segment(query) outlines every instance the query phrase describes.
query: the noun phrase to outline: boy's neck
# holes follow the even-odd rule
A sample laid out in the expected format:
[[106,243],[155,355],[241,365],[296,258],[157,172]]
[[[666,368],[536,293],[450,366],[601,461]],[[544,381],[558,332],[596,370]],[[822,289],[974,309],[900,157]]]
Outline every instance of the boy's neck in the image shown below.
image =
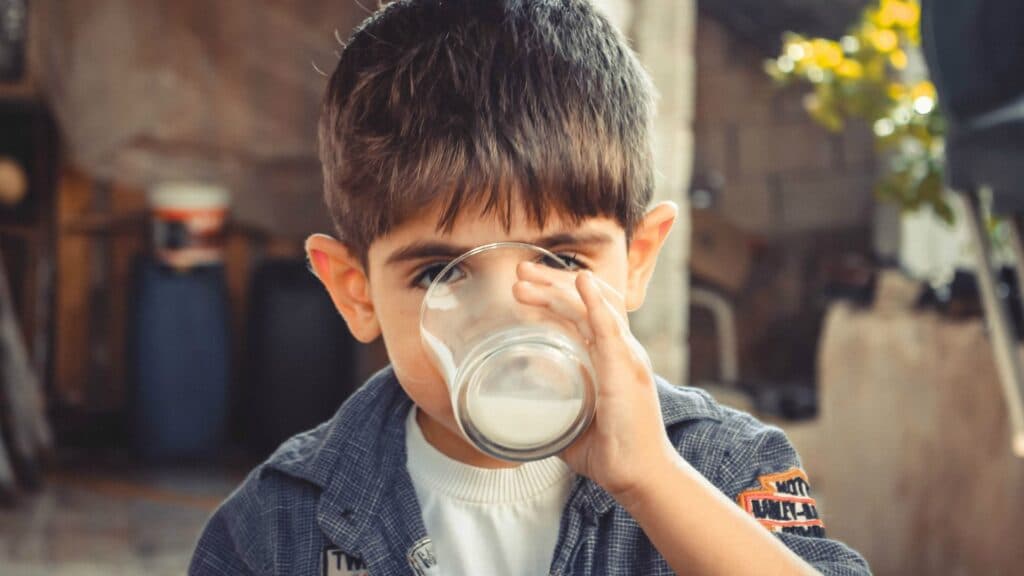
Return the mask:
[[470,466],[493,469],[498,468],[510,468],[518,466],[517,464],[490,457],[475,448],[459,435],[451,431],[426,414],[423,410],[416,409],[416,420],[425,439],[430,445],[449,458]]

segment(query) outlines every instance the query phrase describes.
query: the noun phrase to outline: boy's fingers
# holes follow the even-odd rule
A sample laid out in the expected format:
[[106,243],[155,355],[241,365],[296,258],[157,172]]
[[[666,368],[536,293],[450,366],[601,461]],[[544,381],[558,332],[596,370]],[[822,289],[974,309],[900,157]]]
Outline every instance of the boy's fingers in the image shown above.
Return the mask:
[[[630,332],[627,320],[604,296],[591,273],[587,272],[579,275],[577,285],[587,309],[599,354],[599,361],[614,362],[618,369],[629,369],[636,378],[636,382],[652,383],[653,366],[648,354],[641,344]],[[623,356],[623,350],[628,355],[629,359]]]
[[560,287],[539,285],[531,281],[519,281],[513,287],[513,294],[520,302],[530,305],[544,307],[550,310],[557,315],[570,321],[577,329],[582,337],[589,342],[594,341],[585,306],[576,294],[568,295]]
[[561,316],[566,317],[575,322],[586,319],[586,309],[578,297],[575,302],[568,298],[558,287],[541,285],[528,281],[520,281],[513,285],[513,295],[521,302],[525,304],[547,308]]
[[[574,285],[576,278],[581,272],[561,270],[547,266],[539,265],[529,261],[523,261],[518,266],[517,270],[519,278],[543,285],[564,285],[569,292],[575,293],[577,289]],[[624,307],[624,298],[615,288],[595,275],[591,277],[599,287],[606,299],[616,307]]]
[[[640,344],[632,337],[624,311],[624,300],[617,290],[591,272],[585,270],[581,272],[560,270],[528,261],[523,261],[517,267],[517,274],[521,280],[513,289],[516,297],[525,303],[545,307],[575,323],[583,337],[592,342],[600,339],[595,321],[607,320],[606,332],[610,339],[604,346],[609,346],[615,341],[624,341],[631,350]],[[582,284],[587,278],[596,296],[594,305],[584,301]],[[596,317],[591,311],[596,308],[600,309]]]
[[597,284],[605,298],[612,306],[616,311],[620,318],[622,317],[618,312],[619,308],[624,309],[624,305],[625,299],[617,290],[605,281],[596,275],[591,274],[591,279]]
[[538,284],[547,285],[551,285],[551,280],[548,274],[543,273],[551,268],[540,266],[530,261],[526,260],[521,262],[517,266],[517,273],[520,279],[527,280]]
[[586,307],[592,329],[599,347],[606,346],[610,342],[624,338],[622,320],[617,311],[616,312],[604,297],[592,274],[587,271],[578,275],[576,285]]
[[[627,318],[609,299],[617,297],[617,292],[602,282],[590,272],[577,273],[574,285],[566,289],[561,282],[542,284],[529,280],[521,280],[512,287],[516,298],[525,304],[545,307],[574,324],[581,336],[594,346],[597,352],[596,361],[609,361],[621,368],[632,365],[637,371],[638,381],[646,381],[653,369],[649,356],[641,344],[630,332]],[[628,361],[621,355],[625,350],[632,361]]]

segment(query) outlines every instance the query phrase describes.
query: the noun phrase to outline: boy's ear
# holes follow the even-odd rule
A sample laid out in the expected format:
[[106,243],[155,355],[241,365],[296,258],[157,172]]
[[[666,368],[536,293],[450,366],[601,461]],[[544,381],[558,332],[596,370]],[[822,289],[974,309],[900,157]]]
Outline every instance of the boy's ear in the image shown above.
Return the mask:
[[628,274],[625,298],[626,309],[631,312],[640,308],[645,300],[647,286],[654,271],[658,255],[678,215],[678,206],[672,201],[663,201],[651,208],[635,231],[628,251]]
[[359,260],[344,244],[325,234],[313,234],[307,238],[305,245],[306,255],[314,273],[327,290],[336,308],[344,318],[350,331],[357,340],[364,343],[372,342],[380,335],[381,331],[370,294],[368,277]]

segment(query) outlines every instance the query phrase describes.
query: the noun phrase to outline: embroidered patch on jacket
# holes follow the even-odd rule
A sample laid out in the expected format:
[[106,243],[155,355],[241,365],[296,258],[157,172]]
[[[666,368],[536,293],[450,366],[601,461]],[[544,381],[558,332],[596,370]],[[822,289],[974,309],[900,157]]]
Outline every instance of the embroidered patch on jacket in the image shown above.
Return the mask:
[[737,500],[740,506],[771,531],[807,536],[825,537],[824,525],[819,516],[815,500],[810,495],[810,486],[805,472],[798,468],[793,468],[785,472],[759,476],[760,487],[744,491],[738,495]]
[[407,555],[407,559],[414,573],[418,576],[431,576],[437,573],[437,561],[434,554],[432,541],[428,538],[424,538],[415,543]]
[[347,555],[338,548],[334,547],[329,547],[324,549],[323,553],[322,572],[322,576],[368,576],[369,572],[363,560],[356,557]]

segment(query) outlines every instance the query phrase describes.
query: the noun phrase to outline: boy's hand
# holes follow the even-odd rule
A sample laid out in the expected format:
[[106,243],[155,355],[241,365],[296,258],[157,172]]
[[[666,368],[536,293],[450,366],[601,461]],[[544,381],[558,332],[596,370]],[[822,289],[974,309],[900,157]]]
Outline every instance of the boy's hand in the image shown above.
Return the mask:
[[[573,470],[598,482],[636,521],[676,573],[713,574],[763,574],[768,567],[775,573],[816,574],[815,570],[706,479],[677,453],[664,428],[654,379],[646,353],[629,331],[622,296],[588,272],[571,273],[524,262],[516,268],[520,281],[513,286],[514,296],[523,303],[545,307],[574,323],[587,341],[596,374],[598,398],[595,418],[588,430],[561,454]],[[740,548],[745,554],[734,554]]]
[[516,268],[520,281],[513,286],[514,296],[523,303],[547,308],[572,322],[586,341],[596,376],[597,399],[595,419],[586,432],[561,455],[574,471],[593,479],[621,503],[644,485],[644,480],[653,477],[651,472],[680,459],[665,431],[651,365],[645,350],[630,332],[622,296],[613,288],[594,276],[591,272],[571,273],[524,261]]

